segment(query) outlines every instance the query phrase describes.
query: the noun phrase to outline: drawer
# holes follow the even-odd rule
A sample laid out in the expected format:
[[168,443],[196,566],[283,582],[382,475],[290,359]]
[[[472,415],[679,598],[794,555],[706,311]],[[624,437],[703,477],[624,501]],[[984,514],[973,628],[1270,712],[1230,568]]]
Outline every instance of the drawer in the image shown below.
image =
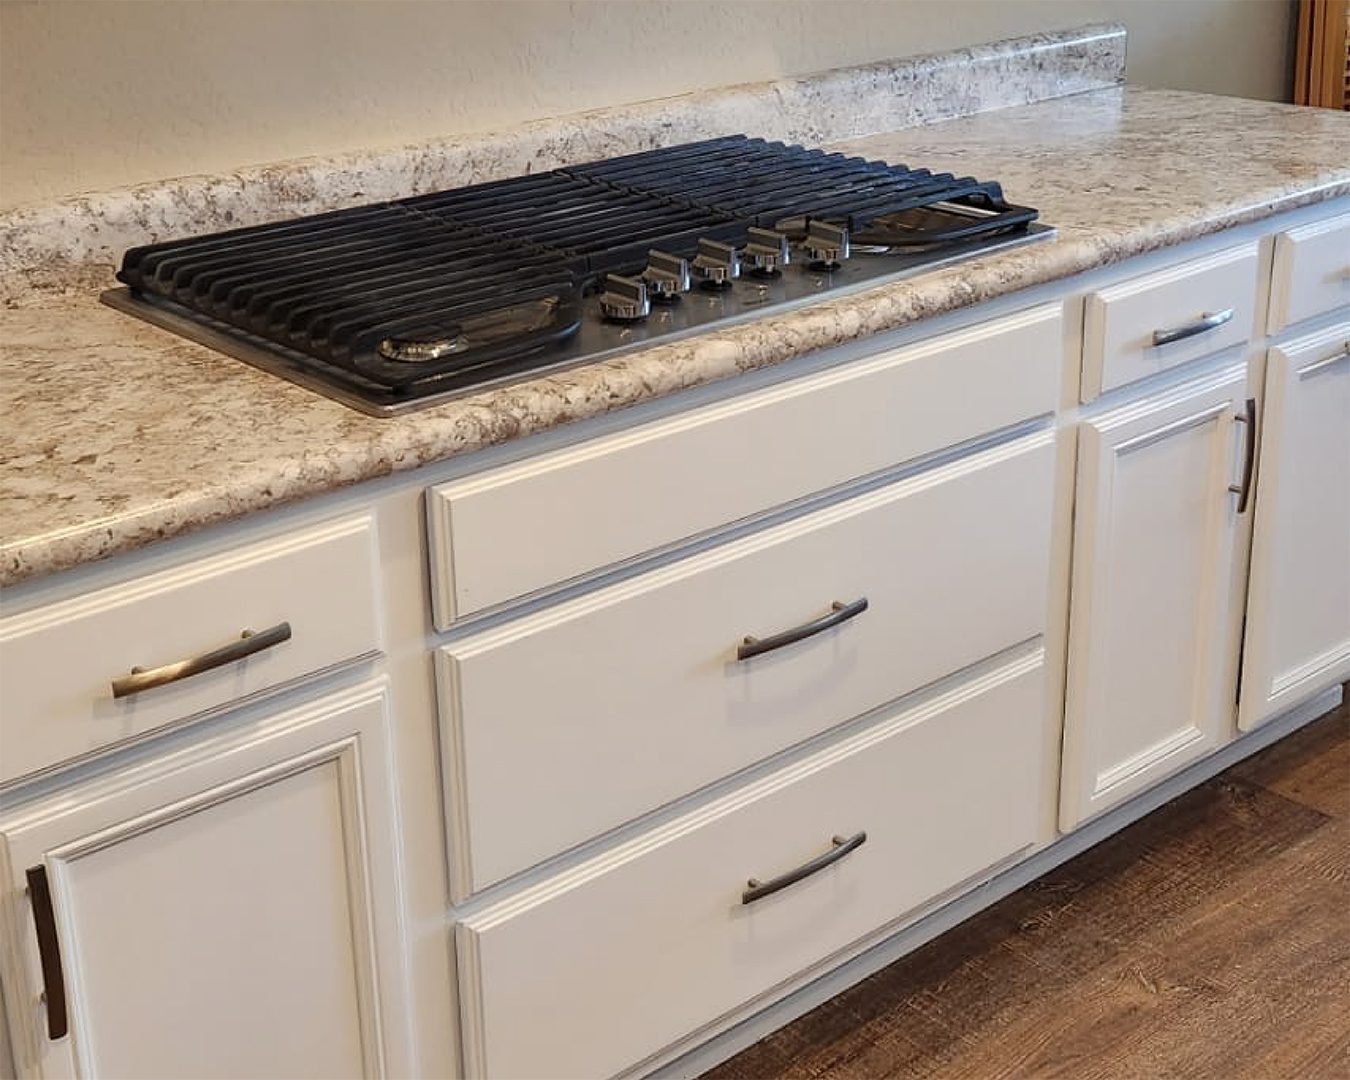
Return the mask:
[[[1034,843],[1042,778],[1041,749],[1046,716],[1041,652],[1037,648],[997,668],[927,695],[865,731],[593,860],[472,915],[456,927],[467,1074],[471,1077],[600,1077],[627,1068],[883,928],[894,928],[932,899],[973,881]],[[865,832],[865,841],[827,867],[763,899],[743,902],[749,879],[768,881],[832,850],[833,837],[852,840]]]
[[[375,576],[376,556],[374,520],[363,516],[254,544],[224,555],[194,562],[0,621],[0,782],[39,770],[308,675],[378,653],[381,643]],[[260,634],[288,624],[291,635],[248,656],[157,686],[114,697],[111,683],[137,666],[151,670],[242,642],[244,629]]]
[[[961,668],[1042,633],[1046,622],[1055,441],[1049,430],[962,459],[527,618],[449,644],[438,652],[454,886],[457,899]],[[849,620],[783,648],[739,661],[738,648],[748,634],[762,640],[864,600],[869,607]]]
[[1350,304],[1350,214],[1344,214],[1288,230],[1276,235],[1267,333],[1275,334],[1296,323]]
[[1057,402],[1063,346],[1060,305],[1056,303],[901,349],[571,448],[435,487],[428,495],[434,604],[439,629],[462,617],[939,449],[1054,410]]
[[1081,400],[1087,403],[1107,391],[1247,341],[1253,328],[1258,271],[1258,246],[1255,242],[1129,280],[1091,293],[1086,299]]

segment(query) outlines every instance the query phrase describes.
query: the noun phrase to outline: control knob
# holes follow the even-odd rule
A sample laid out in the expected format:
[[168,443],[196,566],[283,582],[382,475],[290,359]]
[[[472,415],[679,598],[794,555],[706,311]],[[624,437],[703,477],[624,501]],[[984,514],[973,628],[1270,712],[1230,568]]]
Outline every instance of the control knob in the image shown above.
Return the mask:
[[709,239],[699,239],[698,250],[692,266],[701,279],[701,283],[705,288],[718,289],[729,288],[732,281],[740,276],[740,261],[738,253],[734,246]]
[[783,267],[790,263],[791,251],[788,237],[781,233],[757,227],[750,227],[747,233],[748,241],[742,252],[743,263],[748,264],[754,273],[760,276],[775,276],[781,273]]
[[646,286],[641,280],[608,273],[605,278],[603,291],[600,296],[599,303],[603,316],[607,319],[619,322],[631,322],[641,320],[650,314],[650,304]]
[[689,262],[682,257],[651,249],[648,256],[648,263],[641,276],[651,300],[660,303],[670,303],[679,299],[680,294],[691,289]]
[[850,240],[847,228],[812,219],[808,224],[804,247],[811,260],[811,268],[819,270],[835,270],[850,254]]

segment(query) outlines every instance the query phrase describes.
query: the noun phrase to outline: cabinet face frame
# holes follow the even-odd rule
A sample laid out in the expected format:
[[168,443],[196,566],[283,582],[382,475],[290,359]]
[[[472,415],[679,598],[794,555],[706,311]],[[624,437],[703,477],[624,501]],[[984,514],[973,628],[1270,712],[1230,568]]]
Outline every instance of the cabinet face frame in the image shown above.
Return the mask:
[[[1345,612],[1341,632],[1320,641],[1318,651],[1301,655],[1294,664],[1279,658],[1278,623],[1282,606],[1291,602],[1287,574],[1339,574],[1341,587],[1350,576],[1350,545],[1340,567],[1323,567],[1313,551],[1297,558],[1308,524],[1290,517],[1291,502],[1301,497],[1307,509],[1320,493],[1306,490],[1310,470],[1328,463],[1306,460],[1311,451],[1329,454],[1344,467],[1320,496],[1319,508],[1331,516],[1328,527],[1350,529],[1350,406],[1339,419],[1340,429],[1315,433],[1340,439],[1339,445],[1310,447],[1299,440],[1310,432],[1302,423],[1302,406],[1315,395],[1326,402],[1338,393],[1350,402],[1350,322],[1343,322],[1268,351],[1255,498],[1255,512],[1239,713],[1239,729],[1249,731],[1326,688],[1350,678],[1350,607]],[[1325,581],[1317,580],[1311,587],[1326,588]]]
[[[1227,489],[1241,483],[1242,453],[1238,446],[1244,435],[1235,419],[1242,414],[1247,384],[1246,364],[1241,363],[1129,404],[1080,425],[1060,815],[1061,829],[1066,832],[1218,747],[1233,731],[1237,669],[1236,644],[1242,609],[1241,541],[1246,524],[1236,511],[1237,497]],[[1208,484],[1214,494],[1205,510],[1197,547],[1204,552],[1205,580],[1195,583],[1196,655],[1202,666],[1190,688],[1189,722],[1114,761],[1104,761],[1111,710],[1106,695],[1114,665],[1131,662],[1112,634],[1120,590],[1111,528],[1121,468],[1128,467],[1130,455],[1209,427]]]
[[[18,1076],[52,1078],[90,1075],[98,1051],[91,1045],[76,929],[66,889],[78,860],[320,768],[335,768],[352,937],[352,959],[364,1076],[398,1075],[407,1069],[405,942],[388,737],[388,701],[382,681],[348,690],[147,762],[122,775],[98,777],[15,812],[0,823],[0,968]],[[65,982],[70,1034],[58,1040],[48,1040],[41,971],[31,902],[24,884],[27,867],[46,868]]]

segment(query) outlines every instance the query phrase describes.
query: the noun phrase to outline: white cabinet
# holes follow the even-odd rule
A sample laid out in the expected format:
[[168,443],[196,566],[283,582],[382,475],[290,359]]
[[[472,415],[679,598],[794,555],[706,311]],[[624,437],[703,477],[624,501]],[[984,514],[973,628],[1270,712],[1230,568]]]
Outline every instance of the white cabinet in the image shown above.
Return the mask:
[[[1161,269],[1124,270],[1084,299],[1082,367],[1062,373],[1070,284],[1042,305],[812,373],[455,478],[430,488],[425,549],[415,528],[425,476],[398,476],[331,499],[351,511],[280,536],[249,524],[195,560],[149,554],[138,579],[90,569],[87,591],[39,586],[0,625],[0,1074],[11,1055],[20,1077],[313,1077],[447,1075],[461,1036],[465,1072],[484,1076],[596,1076],[655,1066],[958,896],[983,905],[973,886],[1047,847],[1055,778],[1065,831],[1150,788],[1229,740],[1350,675],[1350,333],[1341,314],[1344,221],[1286,232],[1271,326],[1317,315],[1328,328],[1271,351],[1259,427],[1250,412],[1247,342],[1265,292],[1256,229]],[[114,693],[135,667],[164,668],[164,685]],[[431,653],[435,652],[443,790],[435,777]],[[436,636],[427,623],[419,564],[429,549]],[[285,625],[273,648],[241,648],[242,634]],[[181,680],[182,659],[230,655]],[[1138,801],[1097,827],[1143,812]]]
[[1240,539],[1239,499],[1229,488],[1243,486],[1245,425],[1245,366],[1234,366],[1087,421],[1081,426],[1060,824],[1067,830],[1216,748],[1230,734],[1235,706],[1236,644],[1241,615],[1241,579],[1234,558]]
[[858,940],[907,917],[944,891],[973,883],[1035,842],[1044,771],[1040,753],[1046,683],[1042,649],[1034,645],[912,696],[878,723],[666,825],[469,916],[457,928],[468,1077],[597,1077],[613,1075]]
[[1270,350],[1266,375],[1239,718],[1239,726],[1247,731],[1321,690],[1350,677],[1350,323],[1345,323]]
[[366,511],[191,561],[0,619],[0,782],[108,749],[121,742],[379,654],[382,646],[375,521]]
[[0,819],[0,871],[3,875],[3,988],[16,1064],[23,1077],[373,1077],[406,1069],[401,934],[384,688],[370,685],[195,743],[191,748],[69,788]]
[[1253,242],[1100,288],[1089,294],[1085,301],[1082,400],[1088,403],[1109,390],[1184,365],[1246,341],[1253,328],[1258,278],[1258,245]]
[[1282,232],[1275,239],[1267,330],[1273,335],[1293,324],[1350,304],[1350,213],[1308,222]]
[[[455,885],[465,895],[902,695],[1045,631],[1056,445],[1053,432],[1039,432],[924,472],[679,563],[448,645],[439,656]],[[758,656],[741,655],[747,633],[770,641],[785,630],[790,641]],[[547,815],[519,811],[527,806],[550,807]]]
[[438,629],[449,629],[453,621],[896,465],[1054,411],[1064,349],[1061,303],[1055,302],[834,367],[829,370],[438,486],[427,494],[433,595]]

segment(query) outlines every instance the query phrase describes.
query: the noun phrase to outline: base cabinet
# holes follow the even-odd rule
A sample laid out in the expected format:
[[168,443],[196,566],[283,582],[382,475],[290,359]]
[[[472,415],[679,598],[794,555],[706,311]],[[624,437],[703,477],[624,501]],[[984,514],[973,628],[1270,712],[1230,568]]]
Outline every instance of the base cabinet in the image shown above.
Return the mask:
[[402,1063],[385,1053],[402,1021],[399,930],[386,740],[386,705],[382,687],[372,685],[272,719],[108,779],[94,780],[0,821],[0,861],[4,890],[3,986],[16,1065],[22,1077],[380,1077]]
[[1236,641],[1241,615],[1241,582],[1234,563],[1240,538],[1239,495],[1229,490],[1250,481],[1244,470],[1245,365],[1134,402],[1081,426],[1060,823],[1066,831],[1213,750],[1231,734],[1235,705]]
[[[735,543],[446,647],[440,654],[441,697],[450,747],[446,770],[454,800],[448,817],[465,838],[451,853],[468,893],[995,653],[1040,635],[1045,629],[1055,454],[1054,433],[1041,432],[905,479]],[[860,617],[761,656],[737,659],[737,647],[748,632],[765,638],[831,611],[831,602],[866,605]],[[552,808],[547,815],[519,813],[530,804]],[[970,522],[998,521],[998,530],[971,529]]]
[[1239,727],[1247,731],[1324,689],[1350,677],[1350,323],[1341,323],[1325,331],[1270,350],[1266,374],[1245,642]]
[[874,725],[727,797],[464,919],[457,928],[467,1075],[474,1077],[601,1077],[632,1067],[682,1037],[1023,851],[1035,842],[1043,772],[1040,751],[1045,714],[1044,652],[1034,643],[978,671],[923,692]]
[[[0,623],[0,755],[0,845],[0,1076],[26,1080],[401,1077],[462,1071],[469,1078],[632,1076],[658,1066],[905,928],[969,911],[1053,849],[1053,798],[1064,833],[1171,778],[1170,784],[1066,841],[1087,844],[1220,760],[1175,777],[1244,730],[1283,715],[1222,759],[1278,738],[1350,674],[1350,327],[1335,283],[1345,212],[1333,226],[1308,221],[1281,235],[1268,326],[1317,317],[1324,329],[1270,349],[1259,418],[1250,395],[1264,249],[1253,228],[1225,250],[1101,286],[1087,302],[1081,387],[1058,374],[1084,302],[1073,283],[1039,307],[845,363],[494,466],[473,466],[428,489],[434,633],[427,622],[413,507],[430,479],[395,478],[346,497],[361,513],[231,551],[227,539],[191,565],[167,554],[152,573],[110,569],[99,590],[54,589]],[[200,671],[144,699],[112,694],[109,678],[285,621],[288,648]],[[191,642],[182,630],[205,609],[228,618]],[[442,774],[430,759],[437,706]]]

